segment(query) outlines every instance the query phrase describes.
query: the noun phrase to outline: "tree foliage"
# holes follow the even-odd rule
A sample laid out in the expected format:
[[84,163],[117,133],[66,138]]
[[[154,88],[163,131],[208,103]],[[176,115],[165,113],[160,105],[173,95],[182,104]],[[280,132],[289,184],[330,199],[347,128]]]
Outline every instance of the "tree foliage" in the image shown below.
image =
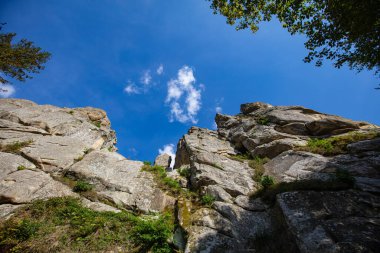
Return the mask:
[[324,59],[331,59],[334,63],[335,67],[339,68],[346,64],[352,69],[360,71],[364,69],[375,70],[376,75],[380,73],[380,0],[209,0],[215,13],[219,13],[226,17],[228,24],[235,25],[237,30],[249,28],[255,33],[259,28],[259,23],[263,21],[270,21],[275,16],[281,23],[292,35],[298,33],[306,35],[308,39],[304,44],[309,53],[304,59],[305,62],[315,62],[317,66],[321,66]]
[[[4,76],[8,76],[19,81],[24,81],[29,78],[32,78],[31,73],[38,73],[45,68],[43,65],[50,57],[50,53],[44,51],[43,52],[41,48],[34,45],[33,42],[23,39],[16,43],[12,42],[17,33],[0,33],[0,72],[4,75],[0,76],[0,84],[5,84],[10,82],[3,77]],[[3,24],[0,24],[0,31],[1,29]]]

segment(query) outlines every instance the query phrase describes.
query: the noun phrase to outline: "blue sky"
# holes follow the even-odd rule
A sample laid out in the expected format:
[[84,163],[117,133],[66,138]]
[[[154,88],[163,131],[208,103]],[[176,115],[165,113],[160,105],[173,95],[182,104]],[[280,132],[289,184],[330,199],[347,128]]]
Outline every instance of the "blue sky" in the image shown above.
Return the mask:
[[301,36],[291,36],[275,21],[261,25],[260,31],[254,35],[247,31],[237,31],[226,24],[224,18],[213,14],[206,0],[117,0],[111,1],[91,0],[1,0],[0,5],[1,22],[8,22],[3,31],[17,33],[19,38],[26,38],[53,54],[46,66],[46,70],[25,83],[13,82],[15,90],[11,97],[29,99],[38,103],[69,107],[93,106],[106,110],[117,135],[119,151],[129,159],[152,160],[165,145],[176,145],[179,139],[193,125],[209,128],[214,126],[214,117],[217,110],[227,114],[238,114],[240,103],[261,101],[276,105],[300,105],[327,113],[340,115],[352,119],[369,121],[379,125],[380,91],[374,90],[379,82],[370,71],[357,73],[346,68],[336,69],[327,61],[321,69],[301,61],[307,53],[303,45],[305,38]]

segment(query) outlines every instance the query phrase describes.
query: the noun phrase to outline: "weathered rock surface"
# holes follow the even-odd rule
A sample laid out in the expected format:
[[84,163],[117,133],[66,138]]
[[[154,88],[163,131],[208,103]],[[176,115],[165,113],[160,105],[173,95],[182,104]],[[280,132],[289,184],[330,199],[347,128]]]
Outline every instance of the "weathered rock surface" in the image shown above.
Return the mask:
[[[299,147],[306,146],[310,138],[324,138],[341,134],[350,135],[349,131],[355,131],[372,136],[374,132],[380,134],[380,128],[369,123],[353,121],[336,116],[321,113],[298,106],[273,106],[263,103],[250,103],[241,105],[241,114],[234,116],[217,114],[215,119],[218,127],[217,132],[194,127],[178,142],[175,169],[189,168],[189,187],[203,196],[212,196],[215,202],[210,206],[197,209],[186,218],[179,217],[180,223],[189,220],[183,228],[189,234],[185,252],[286,252],[354,252],[376,252],[380,245],[378,209],[380,205],[378,195],[380,187],[379,138],[351,143],[346,148],[346,153],[328,157],[318,154],[303,151],[299,151]],[[255,170],[249,166],[249,160],[246,154],[256,157],[267,157],[272,159],[262,166],[264,175],[273,177],[276,183],[310,180],[335,183],[337,171],[344,170],[356,181],[353,190],[328,191],[292,191],[278,194],[276,203],[269,203],[254,195],[261,186],[259,182],[254,181]],[[243,156],[235,158],[238,153]]]
[[172,160],[171,156],[165,153],[158,155],[155,160],[154,163],[154,165],[161,166],[165,168],[170,168],[170,165]]
[[379,206],[380,200],[379,196],[357,191],[321,192],[307,191],[309,192],[291,192],[279,194],[277,200],[282,211],[289,229],[293,234],[301,252],[361,252],[377,252],[380,244],[380,221]]
[[[215,118],[218,128],[217,132],[193,126],[178,142],[174,171],[167,172],[167,176],[178,181],[180,186],[188,191],[176,186],[176,191],[182,192],[177,199],[149,172],[142,170],[143,162],[129,160],[115,152],[116,139],[105,112],[94,108],[63,108],[47,105],[38,105],[30,101],[15,99],[0,99],[0,219],[8,219],[16,209],[34,200],[60,196],[73,196],[80,197],[84,205],[95,210],[118,212],[123,208],[140,213],[158,212],[174,208],[177,226],[173,240],[174,245],[185,252],[298,252],[302,253],[337,252],[378,252],[380,247],[380,198],[380,127],[368,123],[355,121],[317,112],[300,106],[274,106],[260,102],[242,104],[241,113],[235,116],[217,114]],[[307,147],[310,138],[327,138],[332,136],[347,141],[339,152],[326,156],[312,152]],[[94,187],[87,195],[74,193],[72,188],[75,181],[85,181]],[[272,193],[262,188],[263,175],[273,179],[277,185],[272,197],[267,196]],[[161,155],[155,161],[156,165],[167,167],[170,163],[170,155]],[[313,190],[281,187],[307,184],[314,181]],[[337,183],[346,185],[335,190],[319,188],[316,182],[324,186]],[[351,131],[366,138],[358,140],[351,138]],[[264,164],[264,157],[271,159]]]
[[126,208],[132,210],[136,209],[144,212],[157,211],[161,211],[169,206],[173,206],[175,201],[173,198],[167,195],[158,188],[153,178],[152,174],[140,170],[143,165],[141,161],[134,161],[128,160],[118,153],[105,151],[93,151],[67,170],[67,174],[79,179],[84,179],[95,185],[97,194],[109,200],[118,205],[121,205]]
[[[106,114],[103,110],[88,107],[84,108],[61,108],[49,105],[38,105],[30,101],[18,99],[0,99],[0,152],[0,176],[0,208],[2,217],[9,217],[14,210],[22,204],[26,204],[38,199],[45,199],[53,197],[72,196],[81,198],[84,205],[98,211],[112,211],[116,212],[120,210],[98,201],[104,199],[115,204],[113,205],[144,212],[161,211],[168,206],[173,206],[175,201],[158,188],[150,173],[141,171],[142,162],[128,160],[119,154],[115,152],[116,137],[114,131],[110,129],[110,122]],[[95,186],[92,195],[96,195],[96,199],[87,199],[72,191],[72,187],[61,183],[68,181],[63,177],[68,175],[75,180],[82,180]]]

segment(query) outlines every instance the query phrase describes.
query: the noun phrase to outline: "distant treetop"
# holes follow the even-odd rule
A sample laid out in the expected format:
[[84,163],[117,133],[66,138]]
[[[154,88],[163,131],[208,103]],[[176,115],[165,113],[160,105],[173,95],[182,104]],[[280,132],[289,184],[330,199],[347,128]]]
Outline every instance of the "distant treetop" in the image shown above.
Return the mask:
[[[35,46],[32,42],[25,39],[21,39],[18,43],[12,43],[12,41],[16,35],[16,33],[0,33],[0,71],[2,75],[0,75],[0,93],[1,91],[1,84],[11,83],[3,77],[6,76],[15,79],[19,81],[24,81],[28,78],[32,78],[31,73],[38,73],[45,68],[43,65],[50,57],[52,55],[48,52],[43,51],[40,47]],[[4,24],[0,24],[0,31]]]
[[309,51],[308,55],[304,58],[305,63],[315,61],[317,66],[322,66],[322,59],[328,59],[333,61],[335,67],[339,68],[346,64],[352,69],[359,71],[365,69],[374,70],[376,75],[380,73],[380,0],[207,0],[212,2],[211,7],[215,13],[219,13],[227,18],[227,24],[236,25],[237,30],[249,28],[255,33],[259,28],[259,23],[263,21],[269,21],[276,16],[281,23],[292,35],[297,33],[304,34],[309,38],[304,45]]

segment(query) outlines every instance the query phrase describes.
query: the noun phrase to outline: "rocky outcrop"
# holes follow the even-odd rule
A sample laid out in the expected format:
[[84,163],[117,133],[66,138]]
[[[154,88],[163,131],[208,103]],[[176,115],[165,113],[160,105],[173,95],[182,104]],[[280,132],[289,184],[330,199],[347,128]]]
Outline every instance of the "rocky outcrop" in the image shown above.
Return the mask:
[[163,167],[167,169],[171,168],[170,167],[171,162],[172,160],[171,156],[165,153],[158,155],[155,160],[154,163],[154,165]]
[[[209,207],[195,208],[188,219],[188,225],[184,227],[188,235],[185,252],[372,252],[376,252],[380,245],[378,208],[380,203],[378,196],[380,169],[380,128],[369,123],[353,121],[336,116],[321,113],[298,106],[274,106],[263,103],[250,103],[241,105],[241,114],[234,116],[217,114],[215,119],[219,130],[215,131],[194,127],[178,142],[175,169],[187,168],[189,172],[189,187],[204,197],[212,198],[213,202]],[[325,155],[312,152],[309,143],[311,138],[330,139],[332,143],[344,147],[336,154]],[[284,183],[277,187],[278,194],[268,202],[268,194],[260,181],[265,176],[273,179],[276,184]],[[264,164],[264,157],[270,158],[269,162]],[[360,140],[355,140],[356,136],[360,136]],[[354,181],[354,186],[348,186]]]
[[[116,139],[114,131],[110,127],[110,122],[106,114],[103,110],[88,107],[84,108],[61,108],[49,105],[38,105],[30,101],[17,99],[0,99],[0,213],[2,217],[8,217],[17,207],[38,199],[45,199],[53,197],[72,196],[81,198],[84,204],[93,209],[103,211],[120,211],[109,204],[122,209],[135,210],[139,212],[157,212],[174,205],[174,199],[158,188],[151,174],[141,171],[142,162],[128,160],[116,152]],[[76,182],[84,182],[93,186],[90,194],[79,194],[73,191]]]
[[93,108],[63,108],[47,105],[38,105],[30,101],[15,99],[0,99],[0,220],[8,219],[18,208],[36,200],[54,197],[73,196],[81,199],[83,204],[95,210],[118,212],[125,210],[140,214],[171,210],[176,217],[172,244],[185,252],[296,252],[304,253],[345,252],[377,252],[380,247],[380,218],[379,214],[380,198],[380,128],[372,124],[345,119],[337,116],[320,113],[300,106],[274,106],[260,102],[243,104],[239,115],[216,115],[217,131],[193,127],[178,142],[174,168],[166,171],[171,161],[170,156],[166,154],[158,156],[154,166],[149,166],[140,161],[129,160],[116,152],[116,139],[105,111]]

